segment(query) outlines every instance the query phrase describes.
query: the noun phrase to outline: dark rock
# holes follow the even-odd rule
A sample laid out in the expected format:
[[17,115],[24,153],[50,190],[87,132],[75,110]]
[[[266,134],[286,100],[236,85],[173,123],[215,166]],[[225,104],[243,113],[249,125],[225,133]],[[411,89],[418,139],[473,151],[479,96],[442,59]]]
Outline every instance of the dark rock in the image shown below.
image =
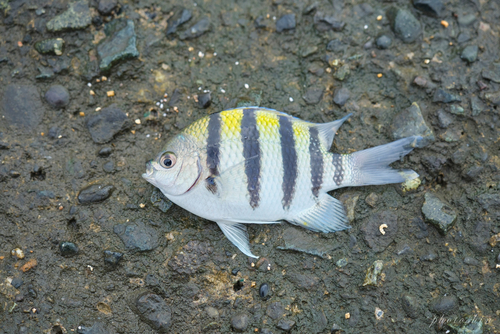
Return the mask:
[[111,265],[113,266],[118,264],[123,257],[123,253],[110,251],[109,250],[105,250],[104,253],[104,262],[109,265]]
[[351,308],[350,317],[347,322],[350,327],[354,327],[359,323],[360,317],[360,311],[358,307],[355,306]]
[[326,49],[327,51],[336,52],[341,52],[345,50],[347,46],[338,39],[334,39],[328,43]]
[[[384,211],[379,213],[374,214],[370,217],[368,222],[361,229],[364,234],[364,238],[369,247],[373,249],[376,253],[384,251],[390,243],[392,243],[397,234],[398,228],[397,216],[389,211]],[[382,234],[379,229],[380,225],[384,223],[389,226],[385,229],[385,235]]]
[[477,197],[477,201],[485,211],[492,215],[499,214],[500,214],[500,194],[496,193],[491,194],[487,193],[483,194],[482,194]]
[[161,211],[165,213],[172,205],[172,203],[158,188],[154,188],[150,200],[153,206],[158,208]]
[[441,0],[413,0],[413,4],[416,9],[431,17],[441,17],[445,9],[445,7]]
[[442,128],[447,128],[452,122],[453,124],[453,117],[444,111],[445,110],[440,109],[437,113],[439,125]]
[[485,99],[489,102],[496,106],[500,106],[500,91],[495,91],[497,92],[486,93],[484,96]]
[[56,126],[54,126],[49,129],[49,133],[48,134],[49,138],[54,139],[58,139],[61,135],[62,129]]
[[72,30],[83,29],[91,24],[91,17],[90,10],[86,1],[77,1],[68,5],[68,9],[64,12],[51,20],[47,24],[47,29],[52,32],[57,32],[65,30]]
[[179,274],[185,274],[189,275],[197,272],[199,268],[203,265],[205,261],[209,259],[213,251],[213,249],[208,242],[200,242],[195,240],[189,242],[174,256],[170,260],[168,264],[171,269]]
[[16,296],[15,294],[14,300],[16,303],[23,302],[24,300],[24,295],[22,294],[17,294]]
[[109,15],[115,9],[118,4],[118,1],[116,0],[99,0],[98,9],[99,13],[103,15]]
[[482,77],[486,79],[490,80],[496,83],[500,83],[500,65],[494,63],[489,65],[487,69],[483,69],[481,73]]
[[477,19],[476,15],[472,13],[469,14],[458,16],[458,22],[461,27],[467,27],[473,24]]
[[321,32],[328,31],[328,30],[341,31],[345,26],[345,22],[341,21],[333,16],[334,15],[327,15],[322,12],[318,11],[315,15],[313,21],[316,29]]
[[235,331],[240,332],[241,332],[245,331],[249,324],[249,317],[247,314],[243,313],[239,313],[234,315],[231,319],[231,325]]
[[255,19],[254,24],[255,28],[259,29],[263,29],[267,28],[266,19],[265,20],[263,16],[259,16]]
[[12,279],[11,284],[15,289],[19,289],[23,284],[24,283],[22,279],[18,277],[16,277]]
[[339,106],[344,106],[350,96],[350,91],[346,88],[340,88],[335,91],[334,97],[333,99],[334,103],[338,105]]
[[466,31],[461,31],[457,38],[457,42],[460,44],[464,43],[470,40],[471,40],[471,35]]
[[4,142],[0,141],[0,150],[6,150],[10,149],[10,147],[8,143],[6,142]]
[[264,299],[266,299],[268,297],[270,290],[269,285],[266,283],[262,283],[259,288],[259,296]]
[[51,69],[43,66],[39,66],[38,69],[40,72],[40,74],[35,77],[36,79],[43,80],[52,78],[54,75],[54,71]]
[[272,330],[271,330],[267,328],[261,328],[260,330],[260,334],[273,334]]
[[473,182],[471,181],[476,181],[481,173],[484,169],[484,167],[480,166],[473,166],[463,172],[463,177],[468,181]]
[[97,203],[105,200],[110,197],[115,188],[111,185],[93,184],[81,190],[78,195],[78,199],[79,203],[84,205],[89,204]]
[[114,167],[115,169],[114,162],[111,160],[107,162],[103,165],[103,169],[106,173],[110,173],[114,172]]
[[103,72],[107,72],[116,64],[123,60],[140,57],[136,45],[136,36],[134,22],[131,20],[117,19],[106,25],[105,30],[106,37],[97,47],[97,52],[100,58],[99,69]]
[[471,96],[470,101],[470,105],[472,112],[472,116],[478,116],[482,111],[486,109],[486,107],[484,103],[476,96]]
[[284,15],[276,21],[276,31],[278,32],[282,32],[286,30],[290,30],[295,28],[296,26],[296,21],[295,14],[288,14]]
[[233,276],[237,276],[240,271],[240,269],[238,268],[234,268],[231,272],[231,273]]
[[285,244],[283,247],[279,246],[278,249],[285,250],[292,250],[309,254],[316,256],[319,256],[323,258],[327,257],[327,253],[341,246],[337,244],[333,244],[329,241],[320,238],[316,235],[309,234],[304,231],[305,230],[289,227],[283,231],[283,239]]
[[179,38],[182,40],[191,39],[197,38],[205,33],[210,30],[210,21],[208,17],[203,17],[203,18],[199,20],[196,24],[179,34]]
[[464,263],[468,265],[475,266],[480,266],[480,262],[477,260],[473,258],[469,257],[465,257],[464,259]]
[[168,103],[169,107],[173,107],[177,105],[180,101],[183,95],[181,90],[176,88],[173,92]]
[[2,122],[0,122],[0,129],[2,124],[11,125],[24,131],[31,131],[35,129],[37,125],[41,122],[44,115],[44,108],[37,89],[35,86],[28,86],[10,85],[5,88],[1,102],[2,109],[0,115]]
[[438,258],[437,254],[431,252],[421,256],[420,259],[422,261],[426,261],[431,262]]
[[379,49],[387,49],[391,46],[392,42],[392,39],[386,35],[382,35],[376,39],[376,44]]
[[[116,332],[113,328],[109,328],[102,323],[98,322],[96,322],[90,327],[83,326],[81,325],[77,327],[77,333],[80,334],[115,334]],[[63,333],[62,330],[61,333]]]
[[133,309],[138,315],[141,319],[155,330],[161,333],[167,333],[171,325],[171,312],[170,308],[163,299],[159,296],[155,294],[151,293],[146,293],[139,297],[135,302]]
[[306,103],[311,105],[316,104],[320,102],[323,96],[324,90],[324,88],[320,87],[311,87],[313,88],[309,88],[305,95],[303,97]]
[[159,243],[158,234],[156,230],[150,227],[145,225],[140,219],[135,222],[131,222],[122,224],[115,225],[113,231],[117,234],[124,244],[127,250],[138,251],[149,251],[154,249],[158,247]]
[[198,107],[201,108],[205,109],[209,107],[211,104],[211,94],[212,93],[209,92],[205,93],[198,95]]
[[426,221],[432,223],[438,230],[441,234],[445,235],[447,232],[453,225],[457,217],[456,213],[451,208],[449,205],[443,202],[434,194],[430,192],[425,192],[425,200],[422,207],[422,213],[424,214]]
[[114,104],[103,109],[97,114],[92,115],[87,118],[86,124],[94,142],[99,144],[106,143],[112,140],[115,135],[131,126],[131,123],[128,119],[125,113]]
[[435,91],[433,98],[433,102],[439,102],[448,103],[457,102],[461,102],[461,101],[460,97],[453,95],[450,93],[440,88]]
[[412,296],[408,295],[403,295],[401,299],[402,305],[402,307],[408,317],[415,319],[419,316],[420,311],[420,307],[416,298]]
[[278,322],[277,327],[280,329],[287,332],[291,330],[295,325],[295,321],[288,319],[282,319]]
[[398,38],[399,37],[404,43],[409,43],[413,42],[417,39],[421,32],[421,26],[419,21],[408,11],[400,9],[395,7],[391,7],[387,12],[387,16],[390,23],[392,29]]
[[438,297],[434,302],[432,306],[432,309],[435,313],[440,314],[450,314],[458,305],[458,301],[456,297],[452,296],[441,296],[443,297]]
[[462,59],[467,61],[467,62],[471,63],[477,60],[478,50],[479,50],[477,45],[469,45],[471,46],[467,46],[462,52],[461,57]]
[[293,272],[288,275],[288,280],[297,287],[306,290],[310,290],[308,291],[314,290],[318,287],[319,281],[320,281],[318,277],[314,276],[313,277],[310,273],[306,274],[302,274],[295,272]]
[[44,40],[37,42],[34,46],[38,53],[43,54],[50,54],[59,56],[62,55],[64,47],[65,41],[61,38],[53,38],[55,39],[50,39]]
[[283,317],[283,315],[285,311],[283,305],[279,302],[273,302],[267,307],[266,312],[267,316],[268,316],[274,320],[276,320],[279,318]]
[[61,255],[66,257],[73,256],[77,254],[79,250],[77,246],[74,243],[70,242],[61,242],[59,245],[59,249],[61,253]]
[[70,97],[68,92],[66,88],[60,85],[54,85],[49,88],[45,95],[45,100],[55,109],[60,109],[66,107],[69,103],[69,99]]
[[168,36],[176,33],[178,27],[190,20],[192,16],[192,14],[190,10],[184,8],[180,8],[175,11],[174,15],[170,17],[167,21],[167,28],[166,35]]
[[101,157],[108,157],[112,152],[113,151],[111,147],[103,147],[103,148],[99,150],[98,155]]

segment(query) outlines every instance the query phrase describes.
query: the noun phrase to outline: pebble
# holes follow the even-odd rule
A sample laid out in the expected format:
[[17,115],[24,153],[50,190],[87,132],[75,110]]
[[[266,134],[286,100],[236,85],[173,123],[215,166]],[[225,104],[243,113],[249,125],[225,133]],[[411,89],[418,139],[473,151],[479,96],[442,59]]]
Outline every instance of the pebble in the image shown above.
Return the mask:
[[374,193],[370,193],[365,199],[365,201],[370,207],[374,208],[376,205],[378,201],[379,197],[378,195]]
[[23,284],[24,283],[22,279],[18,277],[16,277],[12,279],[11,284],[15,289],[19,289]]
[[426,146],[435,140],[435,137],[432,129],[428,127],[424,119],[419,106],[416,102],[413,102],[411,106],[399,113],[394,117],[392,125],[393,137],[395,140],[417,135],[422,137],[422,140],[418,141],[415,146],[421,148]]
[[303,98],[307,104],[312,105],[316,104],[320,102],[323,96],[324,90],[324,88],[320,87],[311,87],[313,88],[309,88],[303,97]]
[[476,15],[472,13],[469,14],[458,16],[458,22],[461,27],[467,27],[473,24],[477,19]]
[[439,126],[442,128],[447,128],[452,122],[453,124],[453,117],[440,108],[437,113]]
[[111,160],[103,164],[103,169],[106,173],[110,173],[114,172],[115,166],[113,161]]
[[445,10],[445,6],[441,0],[413,0],[413,6],[418,10],[429,16],[434,17],[441,17],[443,13]]
[[132,125],[125,113],[114,104],[110,106],[103,109],[99,112],[88,117],[86,121],[86,125],[94,142],[99,144],[106,143],[112,140],[115,135],[124,130],[128,129]]
[[105,200],[110,197],[113,192],[115,187],[111,185],[93,184],[81,190],[78,195],[78,199],[79,203],[84,205],[96,203],[101,202]]
[[464,263],[468,265],[475,266],[479,266],[480,264],[480,262],[473,258],[469,257],[465,257],[464,259]]
[[196,273],[201,266],[209,259],[210,259],[213,252],[213,247],[207,242],[202,242],[195,240],[190,241],[183,247],[169,260],[168,265],[172,270],[179,274],[184,275],[190,275]]
[[207,17],[203,17],[203,18],[199,20],[196,24],[179,34],[179,39],[184,40],[197,38],[205,33],[210,30],[210,19]]
[[234,315],[231,319],[231,325],[235,331],[240,332],[242,332],[246,330],[249,324],[249,316],[245,313],[239,313]]
[[500,91],[495,91],[497,92],[486,93],[484,96],[485,99],[489,102],[493,104],[493,105],[500,106]]
[[276,21],[276,31],[280,33],[286,30],[290,30],[295,28],[296,26],[296,18],[295,14],[286,14]]
[[98,8],[99,13],[103,15],[107,15],[111,14],[118,4],[118,1],[116,0],[99,0],[98,6],[97,10]]
[[12,250],[11,251],[11,255],[14,256],[19,259],[24,259],[25,255],[23,250],[20,248],[16,248]]
[[350,91],[346,88],[340,88],[335,91],[334,97],[333,99],[334,103],[338,105],[339,106],[344,106],[347,101],[350,97]]
[[476,96],[471,96],[470,100],[470,104],[472,111],[472,116],[478,116],[486,107],[482,100],[478,99],[480,98]]
[[259,296],[264,299],[266,299],[268,297],[270,290],[269,285],[266,283],[262,283],[259,288]]
[[168,211],[172,205],[172,203],[158,188],[154,188],[154,189],[150,198],[150,200],[153,206],[158,208],[159,209],[164,213]]
[[212,318],[214,319],[218,319],[219,317],[219,311],[215,308],[210,306],[206,308],[207,315]]
[[[80,334],[114,334],[117,332],[115,332],[109,328],[106,327],[104,323],[98,322],[96,322],[90,327],[85,326],[81,325],[77,327],[77,333]],[[61,333],[64,333],[61,329]],[[53,332],[55,333],[59,333],[60,332]]]
[[347,259],[346,258],[342,258],[340,259],[336,262],[336,266],[340,268],[341,268],[345,267],[348,263]]
[[345,64],[343,65],[335,71],[334,76],[334,78],[340,81],[342,81],[346,79],[350,73],[350,66],[347,64]]
[[122,259],[124,254],[123,253],[106,250],[104,252],[104,262],[109,265],[111,265],[113,266],[118,264],[121,260]]
[[266,315],[273,319],[273,320],[277,320],[278,318],[282,317],[285,311],[283,305],[282,306],[281,302],[274,302],[269,305],[268,306],[266,310]]
[[137,50],[136,43],[137,35],[136,37],[135,26],[133,20],[115,19],[111,23],[106,25],[106,37],[97,47],[97,52],[100,59],[99,68],[101,72],[107,72],[115,65],[120,62],[127,59],[139,57],[139,51]]
[[231,272],[231,273],[233,276],[237,276],[240,271],[240,269],[238,268],[234,268]]
[[36,42],[34,46],[37,52],[41,54],[47,54],[60,56],[63,52],[65,41],[61,38],[52,38],[54,39],[49,39]]
[[171,325],[171,310],[163,298],[155,294],[151,293],[146,293],[136,299],[133,309],[141,319],[155,330],[161,333],[167,332]]
[[464,108],[459,105],[458,105],[452,104],[454,105],[450,105],[449,109],[450,113],[457,115],[464,115],[465,111]]
[[420,257],[421,262],[422,261],[426,261],[431,262],[438,258],[437,254],[431,252],[429,253],[424,255]]
[[113,230],[123,242],[127,250],[134,251],[138,251],[143,252],[152,250],[158,247],[159,243],[158,232],[154,229],[144,224],[141,220],[136,220],[138,221],[119,224],[114,226]]
[[60,85],[54,85],[49,88],[49,89],[45,94],[45,99],[50,106],[55,109],[60,109],[66,107],[69,103],[69,99],[70,97],[68,92],[66,88]]
[[0,130],[3,124],[9,124],[23,131],[28,132],[33,131],[41,121],[45,112],[44,107],[40,99],[40,95],[36,87],[31,85],[9,85],[5,88],[1,102],[0,119],[3,119],[0,123]]
[[448,103],[457,102],[461,102],[461,101],[460,97],[454,95],[440,88],[435,91],[433,98],[433,102],[439,102]]
[[500,83],[500,65],[494,64],[490,64],[487,69],[483,69],[481,73],[482,77],[486,79],[490,80],[496,83]]
[[391,7],[386,14],[389,21],[392,29],[398,38],[400,38],[403,42],[407,43],[411,43],[415,41],[421,33],[421,26],[419,21],[408,11],[400,9],[396,7]]
[[68,5],[68,9],[48,22],[46,26],[49,31],[54,32],[58,32],[66,30],[72,30],[83,29],[91,24],[91,15],[89,7],[87,1],[77,1]]
[[79,250],[77,246],[74,243],[65,241],[59,244],[59,249],[61,253],[61,255],[66,257],[73,256],[77,254]]
[[369,267],[366,273],[363,285],[364,286],[370,285],[371,286],[377,286],[377,281],[378,277],[381,273],[383,268],[383,261],[379,260],[377,260],[373,262],[372,266]]
[[471,40],[471,36],[468,31],[463,31],[458,35],[457,39],[457,43],[460,44],[464,43],[470,40]]
[[376,39],[376,44],[379,49],[387,49],[391,46],[392,42],[392,39],[386,35],[382,35]]
[[477,45],[471,45],[469,46],[468,46],[462,51],[461,58],[469,63],[471,63],[477,60],[478,53],[478,49],[479,50]]
[[339,32],[342,31],[345,26],[345,22],[342,21],[338,19],[332,15],[327,15],[321,11],[317,11],[313,19],[313,22],[316,29],[321,32],[332,30]]
[[432,309],[435,313],[440,314],[450,314],[458,305],[458,301],[456,297],[450,295],[448,296],[444,296],[438,297],[435,301],[432,306]]
[[[360,229],[364,234],[365,241],[370,248],[376,253],[384,251],[394,240],[397,234],[398,228],[398,218],[395,214],[390,211],[381,211],[383,212],[378,212],[370,216],[368,222]],[[381,234],[380,230],[380,226],[383,222],[388,226],[385,230],[385,234]]]
[[260,334],[273,334],[272,330],[271,330],[267,328],[261,328],[260,330]]
[[296,272],[292,272],[288,274],[287,275],[287,279],[298,288],[310,291],[315,290],[318,286],[320,279],[316,276],[312,275],[311,273],[303,274]]
[[419,316],[420,311],[420,307],[416,298],[410,295],[404,294],[401,299],[402,307],[408,317],[415,319]]
[[288,319],[282,319],[278,322],[277,327],[280,329],[287,332],[291,330],[295,325],[295,321]]
[[104,147],[98,151],[98,156],[103,157],[108,157],[112,152],[114,150],[110,147]]
[[326,50],[328,51],[337,52],[341,52],[345,50],[346,46],[345,44],[340,41],[342,40],[336,39],[332,40],[327,44]]
[[198,95],[198,107],[201,108],[205,109],[209,107],[211,104],[211,94],[212,93],[209,92],[205,93]]
[[327,254],[331,251],[335,249],[340,246],[337,244],[333,244],[322,239],[319,239],[315,237],[303,230],[292,227],[287,227],[283,232],[282,237],[285,245],[276,247],[281,250],[292,250],[309,254],[323,258],[327,257]]
[[62,129],[56,126],[52,126],[49,130],[48,136],[52,139],[58,139],[62,132]]
[[191,19],[193,13],[189,10],[184,8],[179,8],[167,21],[167,28],[166,35],[169,36],[176,33],[178,27],[187,22]]
[[432,223],[438,230],[442,235],[445,235],[454,223],[456,220],[457,216],[454,210],[446,203],[440,200],[435,194],[430,192],[426,192],[424,196],[425,200],[422,207],[422,212],[424,215],[426,221]]

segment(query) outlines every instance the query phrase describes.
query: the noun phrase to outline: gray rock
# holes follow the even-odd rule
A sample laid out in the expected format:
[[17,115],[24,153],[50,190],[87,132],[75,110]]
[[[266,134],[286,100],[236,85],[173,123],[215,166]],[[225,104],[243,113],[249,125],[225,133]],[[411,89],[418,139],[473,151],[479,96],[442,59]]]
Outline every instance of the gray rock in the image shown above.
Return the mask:
[[486,100],[494,105],[499,106],[500,104],[500,91],[496,91],[496,92],[487,93],[483,96]]
[[451,296],[443,296],[439,297],[434,301],[432,305],[432,309],[435,313],[442,314],[450,314],[458,305],[458,301],[456,297],[449,295]]
[[215,308],[210,306],[206,308],[207,315],[212,318],[214,319],[218,319],[219,317],[219,311]]
[[308,234],[303,230],[292,227],[288,227],[283,233],[284,247],[279,246],[278,249],[283,250],[292,250],[305,253],[324,258],[326,257],[328,253],[341,246],[337,244],[332,244],[331,240],[326,240],[322,239],[317,235]]
[[78,248],[74,243],[64,241],[66,242],[61,242],[59,245],[59,249],[61,253],[61,255],[66,257],[73,256],[77,254],[79,250]]
[[477,45],[471,45],[469,46],[468,46],[462,51],[461,58],[469,63],[471,63],[477,60],[478,53],[478,49],[479,50]]
[[198,95],[198,107],[201,108],[205,109],[209,107],[211,104],[211,94],[212,93],[209,92],[205,93]]
[[105,15],[109,15],[115,9],[118,4],[118,1],[116,0],[99,0],[98,6],[98,10],[100,14]]
[[288,319],[282,319],[278,322],[277,327],[280,329],[287,332],[291,330],[295,325],[295,321]]
[[453,124],[453,117],[440,108],[437,113],[439,125],[442,128],[447,128],[452,122]]
[[482,111],[486,109],[486,106],[479,97],[475,96],[471,96],[470,100],[470,104],[472,112],[472,116],[478,116]]
[[123,257],[123,253],[106,250],[104,252],[104,262],[109,265],[114,266],[118,264],[121,260]]
[[468,265],[475,266],[479,266],[480,264],[481,263],[477,260],[473,258],[469,257],[465,257],[464,259],[464,263]]
[[426,221],[432,223],[438,230],[441,234],[445,235],[454,223],[457,217],[456,213],[451,208],[448,204],[442,201],[434,194],[428,191],[425,195],[425,200],[422,207],[422,212],[424,215]]
[[405,10],[400,9],[396,7],[391,7],[386,13],[392,29],[398,38],[399,37],[404,43],[409,43],[413,42],[417,39],[421,32],[421,26],[419,21],[409,12]]
[[5,88],[1,102],[0,119],[2,120],[0,123],[0,129],[4,124],[9,125],[26,132],[34,130],[41,121],[44,115],[44,108],[37,89],[35,86],[27,85],[10,85]]
[[131,123],[128,119],[125,113],[120,110],[114,103],[112,105],[101,110],[98,114],[94,114],[88,117],[86,121],[86,125],[94,142],[99,144],[106,143],[112,140],[115,135],[131,126]]
[[168,266],[174,271],[179,274],[186,275],[190,275],[196,273],[201,266],[210,258],[213,251],[213,249],[208,242],[201,242],[194,240],[189,242],[174,256],[169,260]]
[[413,0],[413,4],[416,9],[431,17],[441,17],[445,9],[445,7],[441,0]]
[[346,88],[340,88],[335,91],[334,97],[333,99],[334,103],[338,105],[339,106],[344,106],[350,96],[350,91]]
[[[382,211],[384,212],[377,213],[370,216],[369,221],[360,229],[364,234],[365,241],[369,247],[373,249],[376,253],[384,251],[394,240],[396,236],[398,229],[398,221],[397,216],[390,211]],[[385,234],[380,233],[380,225],[385,223],[389,226],[385,230]]]
[[426,124],[421,112],[420,108],[416,102],[413,102],[411,106],[398,114],[394,117],[392,125],[392,133],[395,140],[417,135],[422,137],[423,139],[416,143],[416,147],[423,148],[435,140],[434,132]]
[[422,261],[426,261],[431,262],[438,258],[437,254],[431,252],[421,256],[420,259]]
[[113,173],[115,169],[115,166],[113,161],[111,160],[103,164],[103,170],[107,173]]
[[70,97],[68,92],[66,88],[60,85],[54,85],[49,88],[49,89],[45,94],[45,100],[55,109],[60,109],[66,107],[69,103],[69,99]]
[[496,83],[500,83],[500,65],[498,64],[492,63],[494,64],[490,64],[488,68],[482,70],[481,74],[483,78],[490,80]]
[[170,308],[164,300],[159,296],[155,294],[151,293],[146,293],[139,297],[135,302],[133,309],[141,319],[155,330],[161,333],[167,333],[171,325],[171,312]]
[[410,295],[403,295],[401,299],[403,309],[408,317],[415,319],[419,316],[420,311],[420,307],[416,298]]
[[378,278],[382,271],[383,267],[383,261],[379,260],[377,260],[373,262],[373,263],[367,270],[363,284],[363,286],[369,286],[367,285],[373,286],[377,286],[377,282]]
[[319,103],[323,97],[324,89],[323,87],[312,87],[307,90],[307,91],[303,98],[307,104],[313,105]]
[[316,290],[320,281],[318,277],[314,276],[310,273],[305,274],[301,274],[297,272],[292,272],[287,276],[288,280],[298,288],[304,289],[309,291]]
[[448,103],[457,102],[461,102],[461,101],[460,97],[454,95],[440,88],[435,91],[433,98],[433,102],[439,102]]
[[101,202],[105,200],[110,197],[115,188],[111,185],[93,184],[81,190],[78,195],[78,199],[79,203],[84,205],[96,203]]
[[334,76],[334,78],[340,81],[342,81],[346,79],[346,78],[350,73],[350,66],[347,64],[345,64],[343,65],[335,71]]
[[136,45],[136,36],[134,24],[132,20],[117,19],[106,25],[105,30],[106,38],[98,45],[97,50],[100,59],[99,68],[102,72],[107,72],[115,65],[121,61],[133,58],[137,58],[139,55]]
[[61,38],[52,38],[54,39],[49,39],[40,41],[36,43],[35,44],[34,46],[38,53],[43,54],[62,55],[64,47],[65,41]]
[[239,313],[234,315],[231,319],[231,325],[235,331],[240,332],[242,332],[246,330],[249,324],[249,316],[245,313]]
[[464,108],[459,105],[450,105],[449,109],[450,113],[457,115],[464,115],[465,113],[465,112]]
[[471,40],[471,36],[469,32],[467,31],[461,31],[457,38],[457,42],[460,44],[462,44],[470,40]]
[[379,49],[387,49],[391,46],[392,42],[392,39],[386,35],[382,35],[376,39],[376,44]]
[[286,30],[288,30],[295,29],[296,25],[296,18],[295,14],[288,14],[284,15],[276,21],[276,31],[278,32],[282,32]]
[[318,11],[315,15],[313,19],[314,25],[317,30],[321,32],[331,30],[338,31],[336,32],[342,31],[345,26],[345,22],[342,21],[338,19],[332,15],[327,15],[322,12]]
[[476,15],[472,13],[465,15],[458,16],[458,22],[461,27],[466,27],[472,25],[477,19]]
[[145,225],[140,219],[135,222],[130,222],[128,223],[115,225],[113,231],[117,234],[124,244],[127,250],[140,251],[149,251],[154,249],[159,246],[159,242],[158,235],[155,229]]
[[191,19],[192,15],[191,11],[187,9],[183,8],[180,8],[175,11],[174,15],[170,17],[167,21],[167,28],[166,35],[169,36],[174,34],[177,32],[177,28]]
[[155,187],[152,193],[150,200],[153,206],[158,208],[160,211],[164,212],[164,213],[168,211],[172,205],[172,203],[159,189]]
[[202,35],[208,31],[210,30],[210,21],[208,17],[204,17],[201,19],[194,25],[181,33],[180,33],[179,37],[181,40],[192,39],[196,38]]
[[338,39],[334,39],[327,44],[326,50],[328,51],[337,52],[341,52],[345,50],[346,46],[342,41]]
[[266,310],[266,312],[267,316],[268,316],[274,320],[276,320],[279,318],[283,317],[283,315],[285,311],[283,306],[281,302],[274,302],[270,304],[269,304]]
[[484,169],[484,167],[482,166],[473,166],[469,168],[465,170],[464,171],[462,176],[467,180],[467,181],[472,182],[477,180]]
[[70,3],[67,10],[54,18],[47,23],[47,29],[52,32],[57,32],[67,30],[72,30],[83,29],[91,24],[91,17],[90,10],[86,1],[78,1],[73,3]]

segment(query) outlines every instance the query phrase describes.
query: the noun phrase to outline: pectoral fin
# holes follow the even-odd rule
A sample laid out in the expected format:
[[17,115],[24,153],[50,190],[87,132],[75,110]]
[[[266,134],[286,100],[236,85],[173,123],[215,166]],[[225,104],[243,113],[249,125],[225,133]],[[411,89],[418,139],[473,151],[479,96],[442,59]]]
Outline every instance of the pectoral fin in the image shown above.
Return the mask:
[[247,230],[246,225],[240,223],[236,224],[228,224],[224,222],[217,222],[217,223],[224,234],[241,252],[250,257],[258,258],[258,256],[253,255],[250,249],[248,233]]

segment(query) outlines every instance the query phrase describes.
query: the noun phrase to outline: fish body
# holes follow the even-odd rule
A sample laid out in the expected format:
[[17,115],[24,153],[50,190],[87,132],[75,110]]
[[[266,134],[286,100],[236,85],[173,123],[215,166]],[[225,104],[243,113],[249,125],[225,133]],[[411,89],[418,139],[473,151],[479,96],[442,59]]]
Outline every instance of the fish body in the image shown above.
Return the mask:
[[246,224],[270,224],[284,220],[317,232],[333,232],[349,228],[344,209],[340,201],[326,193],[340,187],[395,183],[419,177],[413,170],[393,170],[387,165],[409,153],[421,138],[416,136],[402,139],[388,144],[349,154],[337,154],[328,152],[336,132],[349,115],[334,122],[318,124],[307,122],[278,111],[255,107],[228,110],[206,116],[193,123],[177,136],[170,140],[156,159],[148,163],[144,178],[157,187],[174,203],[203,218],[217,222],[224,234],[247,256],[256,257],[250,250]]

